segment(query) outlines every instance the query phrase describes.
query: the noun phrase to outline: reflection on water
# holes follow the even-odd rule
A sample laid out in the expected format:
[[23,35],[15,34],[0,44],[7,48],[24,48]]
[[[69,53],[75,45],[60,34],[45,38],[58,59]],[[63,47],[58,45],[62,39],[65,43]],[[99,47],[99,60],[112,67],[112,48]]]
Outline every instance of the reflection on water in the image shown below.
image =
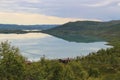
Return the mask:
[[14,45],[20,48],[22,55],[26,57],[30,60],[38,60],[44,55],[47,57],[45,58],[54,59],[58,58],[62,58],[73,57],[71,58],[78,56],[87,55],[88,53],[97,51],[102,48],[107,49],[105,48],[110,48],[111,46],[104,45],[107,43],[105,42],[99,42],[85,43],[69,42],[59,38],[54,37],[50,35],[41,33],[28,33],[26,34],[0,34],[0,41],[9,40],[12,44],[13,45]]
[[0,38],[1,40],[5,40],[18,39],[32,39],[35,38],[33,39],[38,38],[44,38],[49,36],[51,35],[40,33],[29,33],[25,34],[0,34]]

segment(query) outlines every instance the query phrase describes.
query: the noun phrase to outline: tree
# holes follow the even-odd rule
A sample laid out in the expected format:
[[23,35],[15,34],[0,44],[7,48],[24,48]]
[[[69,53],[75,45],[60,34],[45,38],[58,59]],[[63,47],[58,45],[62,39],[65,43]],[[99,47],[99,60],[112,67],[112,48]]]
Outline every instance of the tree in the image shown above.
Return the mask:
[[0,69],[1,73],[0,71],[0,77],[1,79],[0,80],[5,80],[3,79],[8,80],[23,80],[24,76],[24,69],[25,71],[24,66],[25,58],[20,55],[19,49],[13,46],[12,47],[8,41],[4,41],[6,42],[2,42],[0,45]]

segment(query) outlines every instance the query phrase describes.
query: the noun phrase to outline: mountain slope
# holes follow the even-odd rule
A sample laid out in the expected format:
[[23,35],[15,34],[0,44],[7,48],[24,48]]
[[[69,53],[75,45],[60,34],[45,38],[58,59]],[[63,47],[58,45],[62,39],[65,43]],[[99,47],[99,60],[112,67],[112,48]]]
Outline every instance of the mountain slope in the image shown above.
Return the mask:
[[[93,38],[100,39],[98,38],[105,39],[113,37],[112,38],[120,37],[120,21],[115,21],[103,22],[87,21],[79,21],[75,22],[70,22],[65,24],[58,27],[52,28],[53,29],[44,30],[43,32],[59,37],[65,39],[69,41],[76,41],[73,39],[78,38],[81,36],[85,37],[86,38],[91,37],[95,37]],[[72,40],[69,40],[70,39]]]

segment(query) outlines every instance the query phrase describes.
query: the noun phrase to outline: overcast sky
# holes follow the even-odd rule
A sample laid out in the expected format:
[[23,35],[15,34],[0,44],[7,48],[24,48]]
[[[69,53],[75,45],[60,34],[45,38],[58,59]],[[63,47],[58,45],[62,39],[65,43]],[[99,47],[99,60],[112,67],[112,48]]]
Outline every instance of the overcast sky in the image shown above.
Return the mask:
[[82,20],[100,20],[105,21],[112,20],[116,20],[120,19],[120,0],[0,0],[0,23],[5,23],[22,24],[61,24],[69,21]]

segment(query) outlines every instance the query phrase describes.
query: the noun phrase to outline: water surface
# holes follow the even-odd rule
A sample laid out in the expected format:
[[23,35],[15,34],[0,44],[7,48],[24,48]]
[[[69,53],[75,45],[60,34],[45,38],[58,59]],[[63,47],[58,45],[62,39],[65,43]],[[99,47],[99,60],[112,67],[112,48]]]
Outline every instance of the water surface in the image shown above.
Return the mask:
[[3,41],[8,40],[13,45],[20,48],[21,54],[26,57],[30,60],[39,60],[41,56],[42,58],[44,54],[47,57],[45,58],[51,59],[66,58],[71,57],[69,58],[73,58],[77,56],[83,56],[87,55],[91,52],[95,52],[103,48],[104,49],[112,47],[104,44],[108,43],[103,41],[99,42],[93,42],[89,43],[79,42],[80,43],[76,42],[71,42],[52,36],[47,34],[41,33],[29,33],[25,34],[0,34],[0,41]]

